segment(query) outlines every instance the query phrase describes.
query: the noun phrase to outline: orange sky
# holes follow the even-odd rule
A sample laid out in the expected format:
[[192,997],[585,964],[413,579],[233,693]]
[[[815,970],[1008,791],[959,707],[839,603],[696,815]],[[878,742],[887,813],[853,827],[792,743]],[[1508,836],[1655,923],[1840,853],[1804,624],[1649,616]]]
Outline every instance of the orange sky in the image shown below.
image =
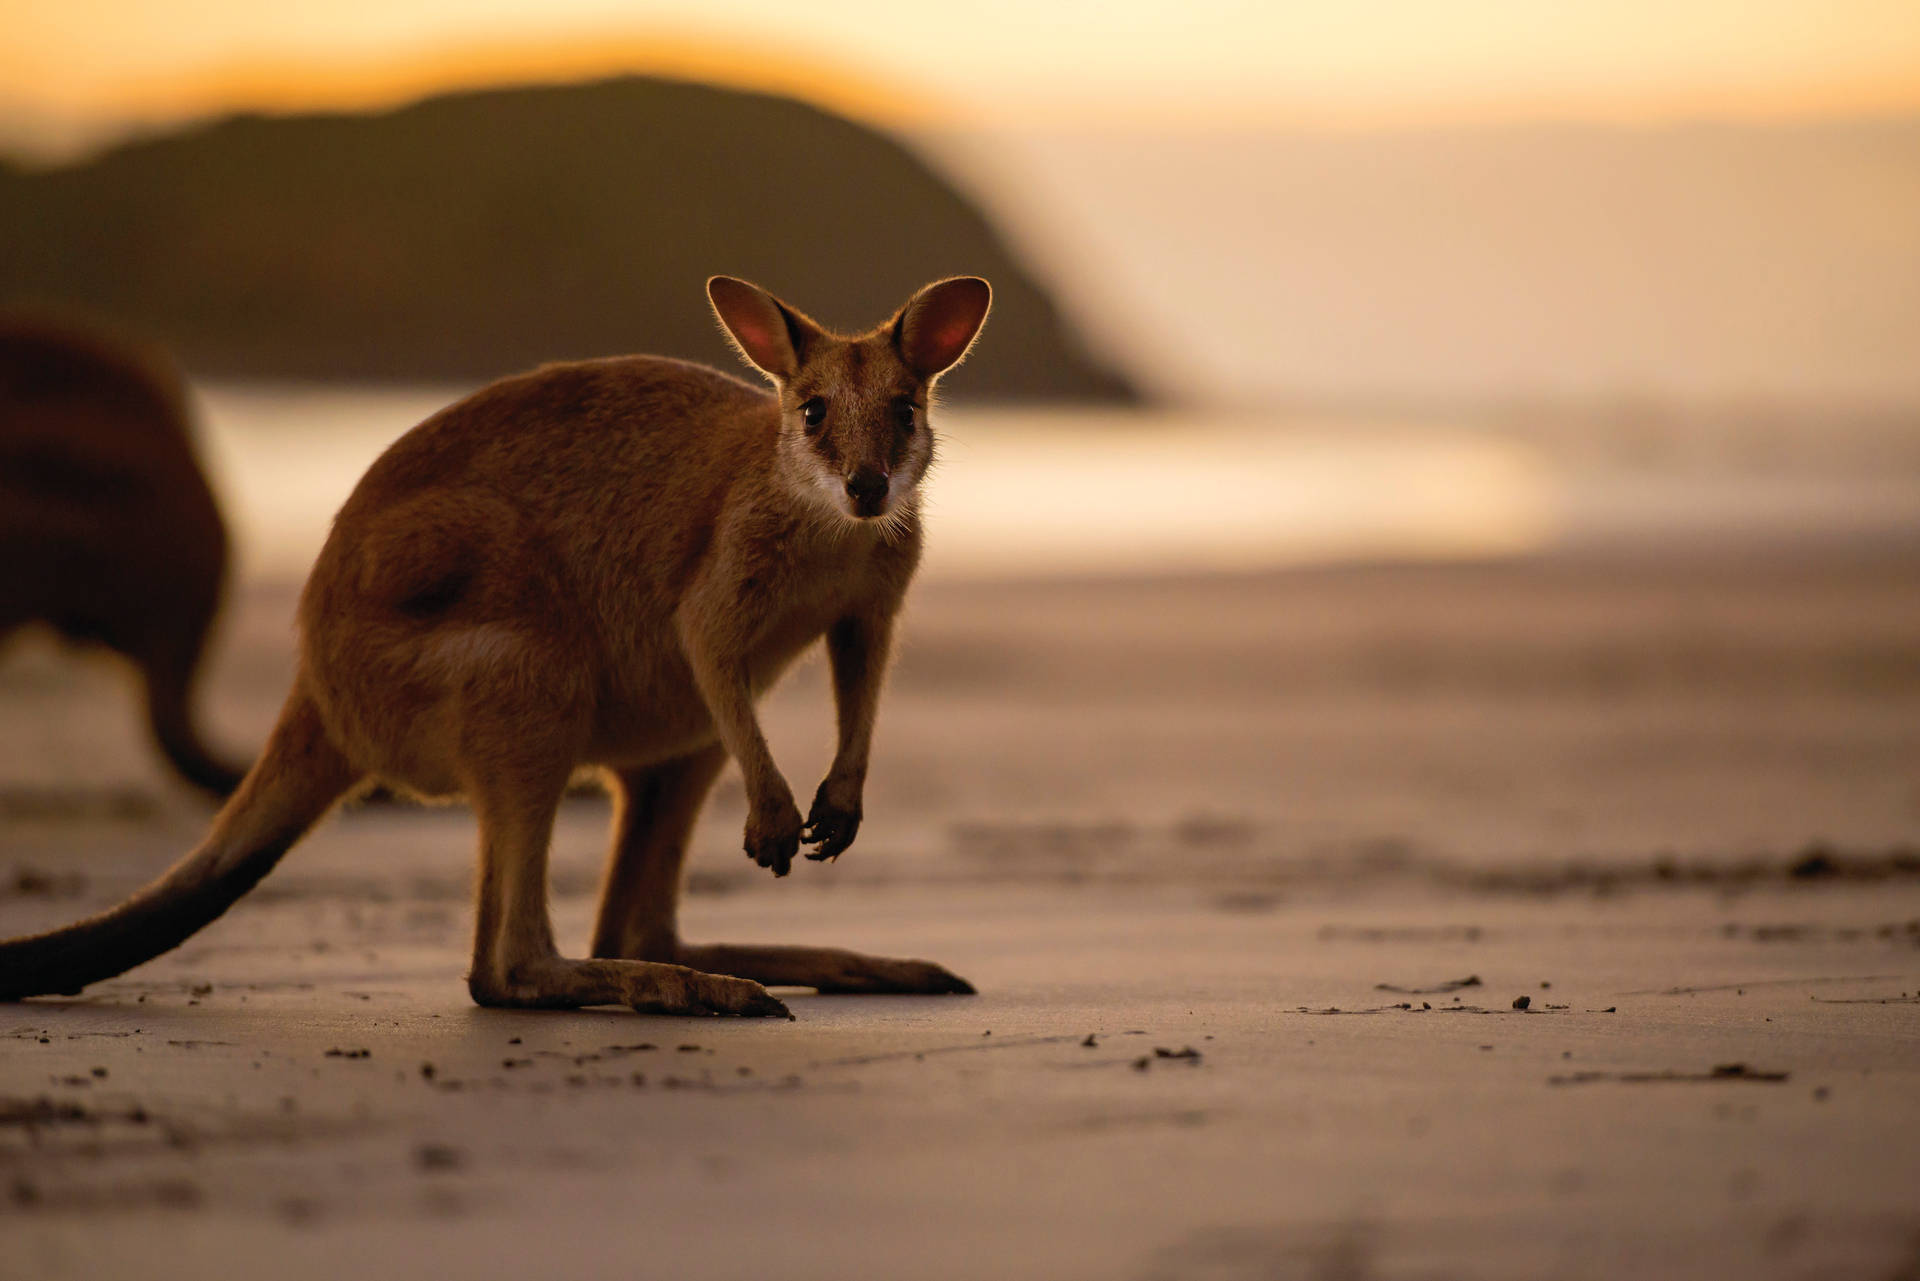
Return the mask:
[[382,105],[448,87],[642,70],[712,78],[790,91],[869,118],[897,121],[1277,121],[1357,124],[1531,117],[1641,119],[1681,116],[1784,117],[1920,110],[1920,4],[1912,0],[1614,0],[1334,0],[1304,5],[1261,0],[974,0],[950,8],[882,0],[797,4],[787,0],[337,0],[301,6],[230,0],[0,0],[0,110],[28,116],[161,120],[238,107],[273,110]]

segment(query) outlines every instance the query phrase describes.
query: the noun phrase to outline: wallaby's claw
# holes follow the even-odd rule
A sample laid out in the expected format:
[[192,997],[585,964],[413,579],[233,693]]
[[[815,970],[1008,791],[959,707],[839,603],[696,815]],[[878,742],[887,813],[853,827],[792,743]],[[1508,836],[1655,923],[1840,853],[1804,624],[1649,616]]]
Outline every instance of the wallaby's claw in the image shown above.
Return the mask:
[[803,826],[798,811],[789,802],[786,806],[787,813],[770,823],[757,821],[750,815],[745,834],[744,848],[748,856],[760,866],[771,869],[777,878],[789,874],[792,862],[800,846]]
[[954,995],[977,995],[977,990],[968,980],[942,967],[929,963],[930,968],[937,972],[932,984],[926,990],[939,994]]
[[790,873],[792,860],[798,849],[798,836],[791,840],[784,841],[778,838],[758,842],[748,841],[745,845],[745,851],[748,857],[761,867],[770,869],[776,877],[784,877]]
[[805,855],[811,861],[833,861],[852,844],[861,823],[862,814],[857,804],[850,808],[837,805],[827,799],[827,785],[823,784],[813,803],[802,837],[804,843],[818,847]]
[[754,991],[743,993],[729,991],[724,1000],[716,1002],[709,1000],[708,1004],[715,1014],[745,1017],[778,1017],[792,1021],[794,1017],[786,1005],[757,984],[753,984]]

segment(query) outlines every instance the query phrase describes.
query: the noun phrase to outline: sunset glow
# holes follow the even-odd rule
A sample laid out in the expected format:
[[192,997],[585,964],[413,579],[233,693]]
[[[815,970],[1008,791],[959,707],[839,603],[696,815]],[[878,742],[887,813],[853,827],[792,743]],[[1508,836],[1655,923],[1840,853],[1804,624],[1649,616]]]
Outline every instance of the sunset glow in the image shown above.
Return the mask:
[[385,106],[433,91],[520,81],[570,80],[634,71],[777,89],[865,118],[899,122],[1265,121],[1358,124],[1533,118],[1798,117],[1920,109],[1920,7],[1901,0],[1846,0],[1830,4],[1724,0],[1572,6],[1477,0],[1291,5],[1202,0],[1182,4],[978,1],[956,22],[927,9],[868,0],[799,9],[767,0],[715,0],[707,5],[510,0],[345,0],[325,6],[268,6],[231,0],[155,5],[133,0],[91,0],[61,5],[12,0],[0,4],[0,113],[161,121],[231,109],[284,110]]

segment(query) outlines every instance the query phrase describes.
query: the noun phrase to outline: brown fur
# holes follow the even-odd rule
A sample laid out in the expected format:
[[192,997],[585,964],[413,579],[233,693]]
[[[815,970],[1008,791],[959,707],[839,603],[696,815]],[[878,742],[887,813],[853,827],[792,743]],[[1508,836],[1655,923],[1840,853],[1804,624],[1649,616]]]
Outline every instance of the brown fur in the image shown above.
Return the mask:
[[[721,276],[708,285],[715,311],[744,354],[774,380],[775,396],[702,366],[638,356],[557,366],[495,384],[425,421],[377,460],[340,512],[301,598],[301,671],[269,748],[202,848],[127,905],[57,933],[0,945],[0,996],[71,991],[172,946],[236,899],[336,799],[374,781],[425,796],[467,795],[480,821],[480,888],[470,992],[482,1004],[561,1007],[608,1003],[671,1013],[786,1014],[762,983],[869,992],[967,992],[971,987],[939,966],[818,948],[690,945],[677,936],[677,896],[688,831],[727,756],[739,761],[750,804],[744,847],[758,863],[784,876],[804,840],[814,858],[835,858],[854,838],[892,624],[921,552],[916,489],[933,452],[924,409],[935,378],[964,355],[989,307],[985,282],[963,277],[926,287],[889,323],[859,337],[836,336],[754,287]],[[554,815],[570,775],[586,765],[613,779],[617,814],[591,961],[559,957],[546,910],[546,855]],[[808,645],[826,637],[840,722],[838,751],[804,821],[754,719],[754,701]]]
[[191,694],[208,630],[220,603],[227,551],[225,527],[195,457],[185,404],[177,379],[155,356],[79,328],[17,318],[0,321],[0,637],[23,625],[43,621],[71,641],[101,643],[133,660],[144,677],[149,722],[156,741],[179,774],[200,788],[224,797],[238,784],[241,772],[206,748],[190,714]]

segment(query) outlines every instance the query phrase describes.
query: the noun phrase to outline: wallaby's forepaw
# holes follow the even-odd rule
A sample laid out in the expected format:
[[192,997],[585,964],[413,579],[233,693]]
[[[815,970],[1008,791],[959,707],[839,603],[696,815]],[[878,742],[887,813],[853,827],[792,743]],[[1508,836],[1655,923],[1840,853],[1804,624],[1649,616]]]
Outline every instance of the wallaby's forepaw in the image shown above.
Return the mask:
[[771,820],[760,820],[757,815],[750,814],[745,831],[744,848],[747,855],[760,866],[771,869],[777,878],[785,876],[791,871],[791,864],[801,842],[802,822],[797,808],[788,801],[784,811]]
[[830,781],[822,784],[813,802],[802,836],[803,843],[818,846],[805,855],[810,861],[834,860],[852,844],[861,822],[862,812],[857,798],[851,805],[829,799]]

